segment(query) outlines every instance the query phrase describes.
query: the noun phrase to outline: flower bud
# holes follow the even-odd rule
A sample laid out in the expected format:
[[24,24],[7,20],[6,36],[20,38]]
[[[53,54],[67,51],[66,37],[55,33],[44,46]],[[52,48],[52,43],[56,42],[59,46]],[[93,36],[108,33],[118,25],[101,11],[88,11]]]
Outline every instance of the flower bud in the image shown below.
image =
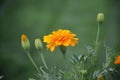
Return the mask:
[[41,50],[43,47],[42,43],[40,39],[35,39],[35,46],[37,50]]
[[24,33],[21,37],[21,44],[22,46],[25,50],[29,50],[30,48],[30,44],[29,40],[25,34]]
[[98,75],[98,76],[97,80],[104,80],[104,77],[102,75]]
[[98,13],[97,18],[97,22],[100,24],[102,24],[104,20],[104,14],[102,13]]

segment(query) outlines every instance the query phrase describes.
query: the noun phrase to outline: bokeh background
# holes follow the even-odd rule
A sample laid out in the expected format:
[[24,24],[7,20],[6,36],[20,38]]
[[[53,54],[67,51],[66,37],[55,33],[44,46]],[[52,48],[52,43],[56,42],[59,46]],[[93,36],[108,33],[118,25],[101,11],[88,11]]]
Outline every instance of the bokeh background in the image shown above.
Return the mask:
[[97,24],[96,19],[97,13],[102,12],[105,14],[105,19],[101,32],[102,40],[104,40],[107,45],[111,47],[115,48],[115,50],[119,52],[120,47],[120,40],[119,36],[120,32],[120,1],[118,0],[0,0],[0,75],[2,75],[5,77],[1,80],[26,80],[30,77],[35,77],[36,70],[35,69],[29,60],[21,46],[21,36],[24,32],[29,38],[31,43],[31,54],[34,59],[39,66],[43,65],[40,58],[39,54],[37,54],[34,45],[34,39],[37,38],[43,38],[43,36],[48,34],[55,30],[60,29],[68,29],[75,33],[79,39],[79,44],[73,48],[68,46],[67,51],[66,64],[69,66],[66,68],[64,67],[63,62],[64,60],[59,48],[55,48],[57,49],[52,53],[48,50],[46,48],[44,43],[44,56],[46,60],[46,62],[49,68],[56,66],[59,68],[66,70],[69,70],[70,66],[69,61],[70,57],[74,54],[79,54],[83,52],[85,47],[85,45],[90,44],[90,45],[94,44],[97,30]]

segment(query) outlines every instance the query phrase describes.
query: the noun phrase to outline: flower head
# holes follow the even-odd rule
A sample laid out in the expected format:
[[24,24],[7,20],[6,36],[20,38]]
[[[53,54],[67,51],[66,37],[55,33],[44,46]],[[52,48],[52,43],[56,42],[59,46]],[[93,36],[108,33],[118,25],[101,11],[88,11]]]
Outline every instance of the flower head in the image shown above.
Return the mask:
[[118,56],[114,62],[114,64],[120,64],[120,56]]
[[25,34],[22,34],[21,39],[21,44],[22,46],[25,50],[29,50],[30,48],[30,44],[29,40]]
[[75,33],[74,35],[71,31],[70,33],[70,30],[65,30],[59,29],[56,31],[54,31],[50,34],[46,36],[44,36],[44,42],[47,43],[47,48],[50,48],[50,51],[53,52],[56,46],[65,46],[66,47],[70,45],[73,46],[77,45],[75,44],[78,43],[78,38],[73,38],[77,35]]

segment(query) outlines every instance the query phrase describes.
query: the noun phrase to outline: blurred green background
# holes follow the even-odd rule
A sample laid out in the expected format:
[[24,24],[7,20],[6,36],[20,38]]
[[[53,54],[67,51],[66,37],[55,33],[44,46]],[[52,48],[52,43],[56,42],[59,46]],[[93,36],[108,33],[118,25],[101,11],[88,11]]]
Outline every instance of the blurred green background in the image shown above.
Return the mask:
[[[1,80],[26,80],[30,77],[35,77],[35,75],[36,71],[26,55],[24,50],[22,49],[21,44],[21,36],[24,32],[29,38],[31,43],[31,54],[34,59],[39,66],[43,65],[40,58],[36,52],[34,45],[34,39],[36,38],[40,38],[42,39],[44,35],[46,35],[50,33],[54,30],[56,30],[60,28],[63,29],[68,29],[75,33],[79,39],[79,44],[73,48],[68,46],[67,51],[67,57],[66,61],[68,66],[70,66],[69,61],[70,57],[74,54],[79,54],[83,52],[86,44],[94,44],[95,39],[96,35],[97,25],[96,19],[97,13],[102,12],[105,14],[105,20],[101,31],[102,37],[102,38],[110,47],[114,47],[119,51],[120,40],[119,36],[120,32],[120,23],[119,25],[120,17],[120,1],[118,0],[0,0],[0,75],[4,75],[4,78]],[[52,53],[48,50],[46,48],[44,43],[44,56],[46,60],[48,67],[50,68],[54,66],[57,66],[58,68],[65,69],[63,63],[64,60],[59,48],[55,48],[57,49]],[[68,67],[67,70],[69,70]]]

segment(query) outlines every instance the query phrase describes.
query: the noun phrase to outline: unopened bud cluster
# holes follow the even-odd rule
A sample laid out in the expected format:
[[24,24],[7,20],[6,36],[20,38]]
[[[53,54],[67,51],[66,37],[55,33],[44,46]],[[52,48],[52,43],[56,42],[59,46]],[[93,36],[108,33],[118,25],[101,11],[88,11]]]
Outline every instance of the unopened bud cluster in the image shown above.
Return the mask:
[[[30,49],[30,42],[26,35],[24,33],[21,37],[21,44],[23,48],[23,49],[28,50]],[[41,40],[39,39],[35,39],[35,47],[37,50],[41,50],[43,46]]]

